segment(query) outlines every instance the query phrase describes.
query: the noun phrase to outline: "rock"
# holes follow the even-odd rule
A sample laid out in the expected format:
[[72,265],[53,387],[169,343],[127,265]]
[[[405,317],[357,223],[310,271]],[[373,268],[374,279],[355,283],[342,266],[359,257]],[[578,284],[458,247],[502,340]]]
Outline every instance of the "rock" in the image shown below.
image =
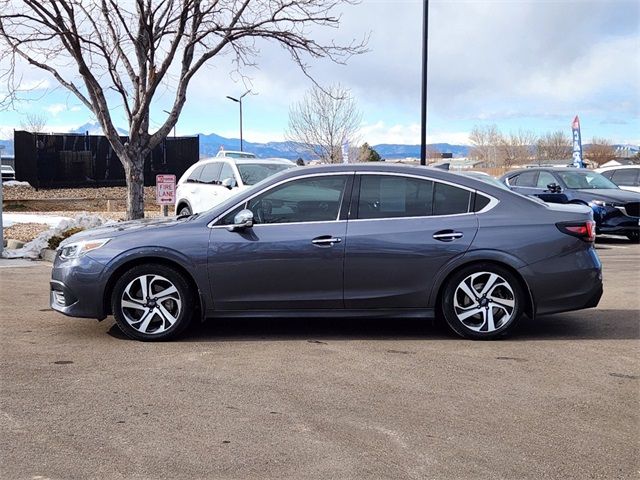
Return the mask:
[[18,240],[12,239],[8,239],[7,242],[6,248],[9,249],[17,249],[21,248],[26,244],[23,242]]
[[53,263],[55,259],[56,255],[56,251],[51,249],[45,249],[41,251],[41,258],[46,261]]

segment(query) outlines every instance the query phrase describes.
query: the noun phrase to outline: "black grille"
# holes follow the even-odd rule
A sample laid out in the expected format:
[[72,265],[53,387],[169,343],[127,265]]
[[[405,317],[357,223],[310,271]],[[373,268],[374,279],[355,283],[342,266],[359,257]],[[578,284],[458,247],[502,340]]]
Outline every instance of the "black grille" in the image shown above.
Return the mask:
[[640,216],[640,202],[630,202],[625,204],[625,209],[627,213],[627,215],[631,216],[638,217]]

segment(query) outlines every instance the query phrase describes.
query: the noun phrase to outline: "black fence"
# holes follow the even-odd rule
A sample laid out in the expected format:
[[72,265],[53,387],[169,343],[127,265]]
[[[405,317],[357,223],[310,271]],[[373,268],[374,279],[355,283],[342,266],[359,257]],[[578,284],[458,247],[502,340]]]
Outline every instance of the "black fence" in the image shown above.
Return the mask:
[[[124,168],[106,138],[98,135],[68,134],[37,134],[24,131],[14,131],[14,139],[16,180],[29,182],[32,186],[38,188],[108,186],[125,186],[125,177]],[[154,186],[156,174],[175,174],[177,179],[194,163],[199,160],[199,136],[191,137],[169,137],[154,149],[145,162],[144,171],[144,186]]]

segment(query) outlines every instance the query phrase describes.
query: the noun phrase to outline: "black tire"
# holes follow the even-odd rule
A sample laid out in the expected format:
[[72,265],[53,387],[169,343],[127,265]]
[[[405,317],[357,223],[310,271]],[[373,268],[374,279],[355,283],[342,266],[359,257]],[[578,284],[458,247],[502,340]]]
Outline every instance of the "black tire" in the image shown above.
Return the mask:
[[633,243],[640,243],[640,232],[636,231],[632,232],[630,232],[626,234],[627,238]]
[[191,210],[188,206],[184,205],[180,207],[178,214],[180,216],[189,216],[192,214]]
[[[124,334],[133,339],[145,341],[159,341],[172,339],[176,337],[188,327],[193,317],[197,298],[182,274],[168,266],[156,264],[148,264],[133,267],[122,275],[115,284],[111,298],[112,311],[118,326]],[[162,297],[155,296],[164,292],[171,292]],[[143,282],[146,286],[147,296],[143,292]],[[122,305],[125,300],[131,307]],[[173,293],[171,286],[175,289]]]
[[[448,326],[457,334],[465,338],[483,340],[497,339],[513,331],[523,315],[525,304],[524,292],[518,279],[508,270],[492,263],[477,263],[463,268],[451,276],[448,280],[443,291],[441,302],[442,314]],[[493,284],[488,293],[482,297],[482,290],[492,278],[492,274],[498,277]],[[475,298],[470,297],[462,285],[463,281]],[[473,314],[461,320],[466,314]]]

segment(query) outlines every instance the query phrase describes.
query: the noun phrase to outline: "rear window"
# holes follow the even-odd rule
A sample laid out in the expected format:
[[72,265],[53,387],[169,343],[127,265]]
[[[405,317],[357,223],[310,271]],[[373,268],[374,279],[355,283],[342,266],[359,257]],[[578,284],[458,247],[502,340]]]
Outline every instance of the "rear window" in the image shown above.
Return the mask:
[[537,171],[527,171],[509,179],[509,184],[513,186],[526,187],[536,187],[536,181],[538,173]]

